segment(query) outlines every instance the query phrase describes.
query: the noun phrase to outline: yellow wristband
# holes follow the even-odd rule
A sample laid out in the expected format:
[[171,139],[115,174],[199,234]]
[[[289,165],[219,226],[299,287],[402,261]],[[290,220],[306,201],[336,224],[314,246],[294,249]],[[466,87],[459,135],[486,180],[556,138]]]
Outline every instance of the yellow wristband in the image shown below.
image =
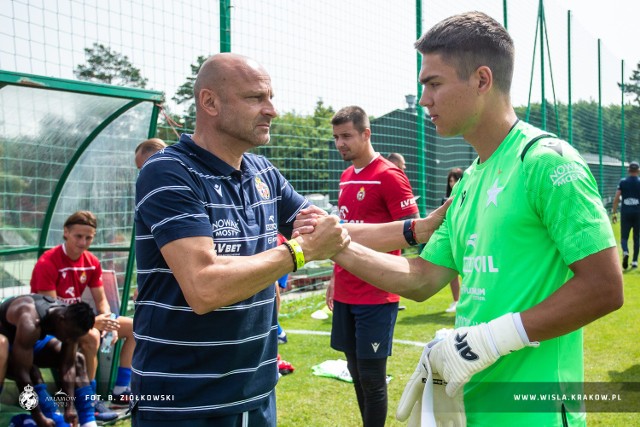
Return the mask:
[[293,251],[295,256],[296,268],[297,270],[305,265],[305,260],[303,251],[299,243],[294,239],[292,239],[287,241],[290,247]]

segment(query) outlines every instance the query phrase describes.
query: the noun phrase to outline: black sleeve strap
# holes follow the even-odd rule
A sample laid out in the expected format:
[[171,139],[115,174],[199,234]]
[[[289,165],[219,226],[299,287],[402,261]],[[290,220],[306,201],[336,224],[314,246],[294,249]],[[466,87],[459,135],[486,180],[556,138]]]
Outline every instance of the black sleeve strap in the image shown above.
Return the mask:
[[523,161],[524,161],[525,156],[529,149],[532,147],[534,143],[541,139],[546,138],[556,138],[556,136],[551,134],[542,134],[530,140],[524,148],[520,156],[522,162]]

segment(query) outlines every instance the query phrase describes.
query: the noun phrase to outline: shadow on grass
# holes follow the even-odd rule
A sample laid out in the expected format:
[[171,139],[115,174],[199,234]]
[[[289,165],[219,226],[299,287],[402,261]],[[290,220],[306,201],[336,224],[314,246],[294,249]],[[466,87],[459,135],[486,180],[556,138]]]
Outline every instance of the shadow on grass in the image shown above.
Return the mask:
[[618,383],[622,383],[622,390],[631,391],[640,391],[640,364],[636,364],[621,372],[619,371],[609,371],[608,374],[612,382]]
[[454,323],[454,318],[451,314],[442,312],[438,312],[436,313],[424,313],[411,316],[404,314],[397,319],[396,324],[407,325],[407,326],[424,324],[427,323],[431,323],[444,326],[453,327]]

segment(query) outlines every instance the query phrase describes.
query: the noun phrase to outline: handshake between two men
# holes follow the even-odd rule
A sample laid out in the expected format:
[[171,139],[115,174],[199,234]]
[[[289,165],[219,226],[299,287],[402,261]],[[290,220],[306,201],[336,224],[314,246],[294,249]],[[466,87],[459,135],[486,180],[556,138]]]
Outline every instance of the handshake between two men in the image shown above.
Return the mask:
[[[380,252],[387,252],[427,242],[431,236],[442,223],[451,201],[449,200],[425,218],[384,223],[343,223],[336,215],[329,215],[322,209],[312,205],[301,210],[294,223],[292,238],[300,237],[303,241],[305,258],[317,260],[332,258],[350,245],[352,241],[358,243],[357,247],[369,249]],[[309,248],[314,255],[307,257],[306,255]],[[322,259],[321,254],[327,255]],[[412,243],[408,243],[412,239]]]

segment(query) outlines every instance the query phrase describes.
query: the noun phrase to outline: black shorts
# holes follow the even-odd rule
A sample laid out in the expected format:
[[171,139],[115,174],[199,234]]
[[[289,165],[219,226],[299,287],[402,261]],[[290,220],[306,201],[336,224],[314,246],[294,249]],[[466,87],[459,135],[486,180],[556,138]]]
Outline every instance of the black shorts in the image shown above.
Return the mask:
[[331,340],[331,348],[346,353],[355,353],[358,359],[370,359],[385,358],[392,355],[392,344],[394,328],[398,311],[398,303],[376,304],[365,304],[359,305],[342,303],[334,300]]

